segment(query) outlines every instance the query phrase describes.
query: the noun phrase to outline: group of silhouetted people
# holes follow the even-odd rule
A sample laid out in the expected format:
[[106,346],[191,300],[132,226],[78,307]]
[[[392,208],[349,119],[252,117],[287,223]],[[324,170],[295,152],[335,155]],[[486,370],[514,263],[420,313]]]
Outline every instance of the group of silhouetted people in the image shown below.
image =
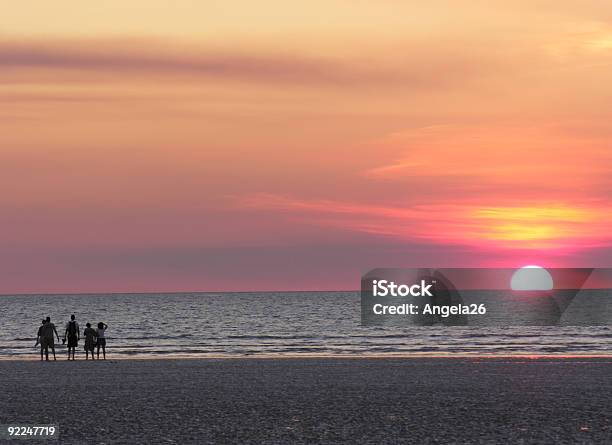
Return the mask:
[[[90,351],[92,360],[94,360],[94,351],[97,347],[97,358],[100,359],[100,349],[102,349],[104,360],[106,357],[105,351],[106,343],[105,332],[108,326],[104,322],[99,322],[96,329],[92,328],[90,323],[86,323],[86,328],[82,331],[86,341],[84,347],[86,354],[86,360],[88,360]],[[51,321],[50,317],[46,317],[39,328],[35,346],[40,345],[40,357],[43,361],[43,353],[47,361],[49,360],[49,349],[51,349],[53,354],[53,359],[56,360],[54,338],[60,339],[56,327]],[[68,360],[75,360],[75,352],[81,337],[79,325],[73,313],[70,321],[66,323],[64,334],[62,341],[65,345],[67,341],[68,355]]]

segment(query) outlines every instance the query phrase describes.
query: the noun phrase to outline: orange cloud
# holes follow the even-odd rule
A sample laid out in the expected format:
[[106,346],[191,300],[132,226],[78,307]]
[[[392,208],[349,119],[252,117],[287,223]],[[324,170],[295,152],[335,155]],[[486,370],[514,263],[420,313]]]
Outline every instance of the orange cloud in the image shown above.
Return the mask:
[[[489,207],[470,204],[435,204],[406,207],[394,207],[371,204],[361,204],[323,200],[302,200],[271,194],[255,194],[239,200],[240,205],[252,208],[274,210],[291,219],[296,219],[322,225],[341,227],[351,230],[389,236],[401,241],[424,241],[439,244],[463,244],[478,247],[489,247],[507,249],[536,249],[549,248],[569,250],[607,245],[612,239],[607,227],[612,211],[605,207],[578,207],[557,203],[542,204],[537,207]],[[584,230],[585,225],[589,227],[588,231]]]
[[612,152],[610,145],[610,135],[600,133],[595,121],[590,127],[597,130],[589,133],[589,125],[582,126],[582,133],[570,131],[572,122],[562,124],[469,126],[447,125],[432,126],[391,135],[383,140],[372,144],[387,153],[396,152],[397,158],[389,163],[368,169],[364,174],[369,180],[408,183],[424,180],[433,189],[444,186],[445,181],[456,177],[455,186],[464,191],[463,200],[476,200],[485,205],[502,201],[515,206],[546,201],[571,201],[589,199],[607,199],[612,176]]

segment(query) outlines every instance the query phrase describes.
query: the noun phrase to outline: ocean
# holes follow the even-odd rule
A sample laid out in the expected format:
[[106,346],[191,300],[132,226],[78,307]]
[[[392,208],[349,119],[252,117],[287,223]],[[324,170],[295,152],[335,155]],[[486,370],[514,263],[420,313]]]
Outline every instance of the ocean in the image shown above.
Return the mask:
[[[370,355],[451,354],[612,355],[612,331],[610,326],[427,326],[361,326],[360,292],[254,292],[248,293],[94,294],[72,295],[0,295],[0,358],[37,358],[39,352],[34,346],[36,334],[42,318],[50,316],[62,338],[65,323],[73,313],[83,330],[86,322],[96,325],[100,320],[108,324],[107,339],[107,358],[136,358],[289,355],[328,355],[339,356]],[[60,342],[57,352],[63,360],[66,349]],[[84,356],[82,339],[76,351]]]

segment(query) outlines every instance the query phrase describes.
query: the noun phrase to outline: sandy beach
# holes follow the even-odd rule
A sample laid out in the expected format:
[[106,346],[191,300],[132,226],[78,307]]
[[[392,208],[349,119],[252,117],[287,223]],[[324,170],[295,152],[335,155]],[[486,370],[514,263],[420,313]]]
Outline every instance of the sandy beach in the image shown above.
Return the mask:
[[59,423],[60,443],[211,443],[270,444],[315,443],[377,444],[384,443],[428,444],[439,443],[476,444],[516,443],[597,444],[612,443],[612,416],[610,412],[612,358],[547,358],[531,359],[425,358],[321,359],[313,358],[226,359],[87,361],[66,362],[0,361],[0,423]]

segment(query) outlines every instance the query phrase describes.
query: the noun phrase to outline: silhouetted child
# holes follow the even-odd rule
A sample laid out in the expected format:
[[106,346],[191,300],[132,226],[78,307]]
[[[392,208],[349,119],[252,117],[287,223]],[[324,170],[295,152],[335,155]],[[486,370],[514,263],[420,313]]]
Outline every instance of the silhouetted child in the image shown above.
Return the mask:
[[108,326],[104,323],[99,321],[98,326],[98,327],[96,331],[97,339],[97,358],[99,359],[100,348],[102,348],[103,352],[103,357],[105,360],[105,347],[106,345],[105,332]]
[[95,340],[96,334],[96,330],[92,328],[90,323],[86,323],[86,328],[84,329],[83,334],[85,337],[85,341],[86,361],[88,358],[88,353],[91,352],[92,360],[94,360],[94,350],[96,342]]

